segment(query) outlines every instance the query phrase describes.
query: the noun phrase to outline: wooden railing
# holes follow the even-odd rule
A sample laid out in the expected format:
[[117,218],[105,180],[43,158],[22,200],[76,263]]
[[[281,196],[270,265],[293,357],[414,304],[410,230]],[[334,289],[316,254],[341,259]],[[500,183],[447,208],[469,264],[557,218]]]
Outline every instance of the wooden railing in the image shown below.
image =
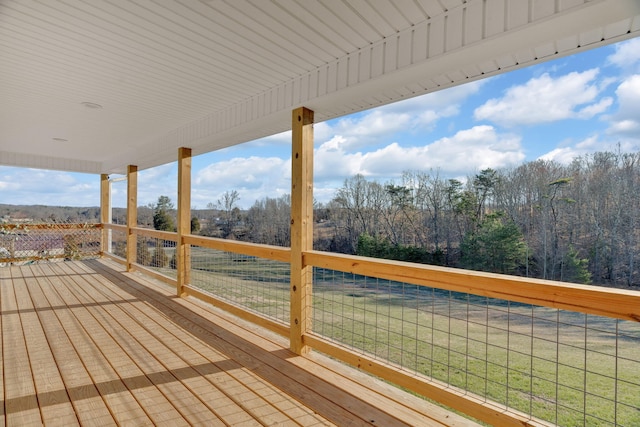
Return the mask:
[[[598,316],[617,322],[629,322],[635,331],[623,337],[640,345],[640,293],[633,291],[572,284],[509,276],[330,253],[311,250],[302,253],[303,265],[319,269],[335,271],[432,289],[441,290],[510,303],[525,304],[537,307]],[[385,379],[393,383],[493,425],[515,426],[532,425],[549,425],[548,421],[541,420],[531,414],[492,399],[402,366],[317,333],[312,330],[303,334],[303,344]],[[291,264],[291,249],[191,235],[184,235],[182,244]],[[204,300],[284,336],[289,336],[294,320],[287,324],[261,315],[189,284],[185,288],[185,293]],[[177,242],[177,234],[105,224],[104,229],[143,236]],[[616,376],[612,381],[624,383],[625,387],[640,396],[640,378],[621,379]],[[146,267],[136,264],[136,269],[143,270],[176,286],[176,280]],[[625,365],[640,369],[640,358],[624,358]],[[624,401],[625,409],[640,405],[640,397]],[[587,377],[590,373],[585,365],[583,370],[585,379],[584,402],[589,397],[586,388]],[[611,403],[616,414],[620,397],[616,394]],[[537,360],[533,353],[534,341],[539,340],[531,333],[532,363]],[[558,336],[562,335],[563,323],[559,321],[555,324]],[[618,323],[614,323],[615,329],[611,336],[618,342]],[[499,348],[506,352],[511,351],[510,344]],[[585,324],[584,335],[593,333]],[[587,359],[588,349],[585,343],[584,359]],[[609,354],[605,349],[594,354]],[[558,415],[550,423],[559,423]],[[123,258],[113,257],[124,263]],[[557,390],[563,384],[555,384]],[[561,346],[559,338],[556,345]]]
[[35,224],[0,224],[0,267],[9,264],[21,264],[35,262],[70,259],[74,260],[99,257],[101,251],[100,240],[101,224],[57,223],[39,223]]

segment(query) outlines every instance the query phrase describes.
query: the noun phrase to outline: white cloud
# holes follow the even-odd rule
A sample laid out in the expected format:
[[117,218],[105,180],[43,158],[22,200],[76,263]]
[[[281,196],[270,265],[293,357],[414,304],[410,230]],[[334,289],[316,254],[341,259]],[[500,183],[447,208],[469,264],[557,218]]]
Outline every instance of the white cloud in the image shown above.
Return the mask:
[[348,145],[345,138],[341,136],[335,136],[334,138],[322,144],[315,150],[314,157],[314,176],[318,179],[330,180],[333,179],[343,179],[363,172],[361,168],[362,160],[362,152],[348,153]]
[[566,75],[556,78],[546,74],[530,79],[527,83],[509,88],[503,97],[490,99],[474,111],[475,120],[489,120],[508,127],[520,125],[530,125],[574,118],[583,119],[589,119],[603,112],[612,104],[612,100],[608,98],[597,99],[603,90],[596,80],[599,70],[596,68],[582,72],[572,72]]
[[409,113],[387,112],[380,110],[374,110],[361,115],[357,115],[340,119],[332,129],[334,137],[339,136],[343,139],[342,144],[350,150],[354,150],[368,146],[374,146],[392,135],[396,133],[410,128],[415,117]]
[[614,122],[613,122],[611,126],[608,130],[609,133],[616,134],[623,134],[640,135],[640,122],[635,120],[626,119]]
[[359,173],[365,176],[387,179],[399,177],[405,170],[422,170],[437,169],[449,174],[461,174],[489,167],[495,168],[516,164],[524,159],[519,137],[508,134],[498,134],[493,127],[485,125],[459,131],[453,136],[440,139],[432,143],[421,146],[404,147],[395,142],[373,151],[365,153],[361,152],[347,153],[341,138],[335,138],[319,147],[316,153],[316,179],[335,179],[339,177],[345,178]]
[[615,45],[615,52],[607,58],[608,62],[619,67],[624,69],[640,63],[640,38],[635,38],[628,41],[619,43]]
[[640,74],[636,74],[629,77],[620,84],[616,90],[616,94],[618,101],[618,111],[609,118],[610,122],[610,126],[607,132],[621,138],[630,138],[636,141],[640,141]]
[[573,145],[567,145],[556,148],[538,158],[540,159],[554,161],[564,164],[570,164],[575,158],[603,151],[615,152],[620,151],[626,153],[640,151],[640,141],[613,139],[603,139],[598,135],[593,135]]
[[460,111],[460,105],[470,96],[478,92],[483,83],[479,82],[472,82],[467,84],[383,106],[369,111],[337,120],[333,126],[329,125],[321,129],[313,128],[317,135],[316,141],[325,141],[337,136],[343,139],[342,143],[345,149],[354,151],[366,147],[374,147],[388,143],[389,138],[399,132],[404,132],[418,134],[432,129],[439,120],[458,115]]
[[253,156],[245,158],[237,157],[232,159],[213,163],[198,171],[193,181],[192,204],[203,209],[208,203],[215,203],[227,191],[237,190],[241,197],[239,205],[245,208],[249,207],[257,200],[267,197],[277,197],[290,192],[290,159],[284,159],[276,157],[264,157]]
[[592,104],[588,105],[582,109],[576,112],[575,117],[581,119],[589,119],[593,117],[606,111],[613,103],[613,99],[609,97],[604,97],[599,102]]
[[1,203],[20,205],[43,205],[58,206],[62,205],[75,206],[99,206],[99,177],[94,175],[62,172],[58,171],[23,168],[17,168],[1,167],[0,172],[0,187],[3,191]]
[[[138,206],[156,205],[160,196],[166,196],[170,198],[175,207],[177,204],[177,162],[170,163],[139,171],[138,176],[138,188],[137,201]],[[114,206],[122,207],[126,207],[126,189],[127,183],[124,181],[112,185],[112,198]]]

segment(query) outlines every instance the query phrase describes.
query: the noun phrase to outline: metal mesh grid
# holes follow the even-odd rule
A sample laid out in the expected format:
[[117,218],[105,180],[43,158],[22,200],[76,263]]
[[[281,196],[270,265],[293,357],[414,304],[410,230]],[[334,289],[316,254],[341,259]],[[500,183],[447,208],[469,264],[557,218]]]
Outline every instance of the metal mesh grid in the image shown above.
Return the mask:
[[5,266],[9,264],[20,264],[43,261],[64,260],[75,260],[99,257],[100,253],[101,229],[99,224],[83,224],[49,223],[47,224],[8,224],[0,225],[0,266]]
[[107,232],[107,252],[111,253],[111,254],[122,258],[126,258],[127,242],[127,230],[113,229],[114,230],[109,229]]
[[268,317],[288,325],[289,321],[289,299],[290,265],[286,263],[195,246],[191,246],[191,285],[248,310]]
[[165,275],[174,278],[177,276],[176,269],[176,243],[172,241],[158,238],[136,235],[136,262],[141,265],[148,267]]
[[640,325],[635,322],[619,320],[447,291],[316,268],[314,272],[313,317],[313,331],[353,350],[400,366],[408,371],[423,374],[437,381],[527,414],[532,417],[567,426],[640,426]]

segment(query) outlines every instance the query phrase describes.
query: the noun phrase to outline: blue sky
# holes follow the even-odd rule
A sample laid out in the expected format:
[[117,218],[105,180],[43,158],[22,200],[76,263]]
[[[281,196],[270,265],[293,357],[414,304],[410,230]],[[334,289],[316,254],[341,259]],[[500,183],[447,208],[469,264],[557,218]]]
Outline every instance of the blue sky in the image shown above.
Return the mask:
[[[549,62],[334,120],[315,124],[314,195],[319,202],[328,202],[346,179],[358,173],[380,182],[399,181],[403,171],[432,171],[442,177],[463,178],[487,167],[496,168],[510,167],[541,158],[567,163],[577,156],[604,150],[640,151],[640,38],[628,41]],[[201,208],[217,201],[225,191],[237,190],[240,195],[239,206],[248,208],[258,199],[278,196],[290,192],[290,134],[288,132],[193,158],[192,207]],[[99,176],[0,166],[0,203],[78,206],[97,206],[99,202]],[[176,164],[172,163],[139,172],[139,205],[154,204],[161,194],[176,200]],[[126,182],[113,183],[113,205],[126,205]]]

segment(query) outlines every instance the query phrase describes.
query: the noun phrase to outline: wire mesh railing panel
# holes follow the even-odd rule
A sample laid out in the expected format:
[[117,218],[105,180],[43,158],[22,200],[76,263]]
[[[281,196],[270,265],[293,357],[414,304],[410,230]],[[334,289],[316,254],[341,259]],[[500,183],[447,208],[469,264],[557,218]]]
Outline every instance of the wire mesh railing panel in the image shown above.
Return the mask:
[[222,251],[196,246],[191,246],[191,285],[235,305],[285,324],[289,324],[289,300],[290,268],[289,263],[280,262],[257,257]]
[[608,318],[448,291],[317,268],[314,272],[313,295],[313,333],[329,339],[352,350],[384,362],[390,362],[409,372],[424,375],[435,381],[539,419],[563,426],[640,426],[640,323]]
[[49,223],[45,224],[6,224],[0,225],[0,266],[11,264],[21,264],[44,261],[56,261],[85,259],[99,257],[101,249],[101,228],[99,224],[84,224]]
[[171,278],[176,278],[177,274],[176,269],[176,245],[175,241],[152,237],[136,235],[136,263],[149,268]]
[[117,256],[121,258],[126,259],[127,251],[127,233],[126,229],[108,229],[106,232],[107,240],[106,247],[107,252],[113,255]]

